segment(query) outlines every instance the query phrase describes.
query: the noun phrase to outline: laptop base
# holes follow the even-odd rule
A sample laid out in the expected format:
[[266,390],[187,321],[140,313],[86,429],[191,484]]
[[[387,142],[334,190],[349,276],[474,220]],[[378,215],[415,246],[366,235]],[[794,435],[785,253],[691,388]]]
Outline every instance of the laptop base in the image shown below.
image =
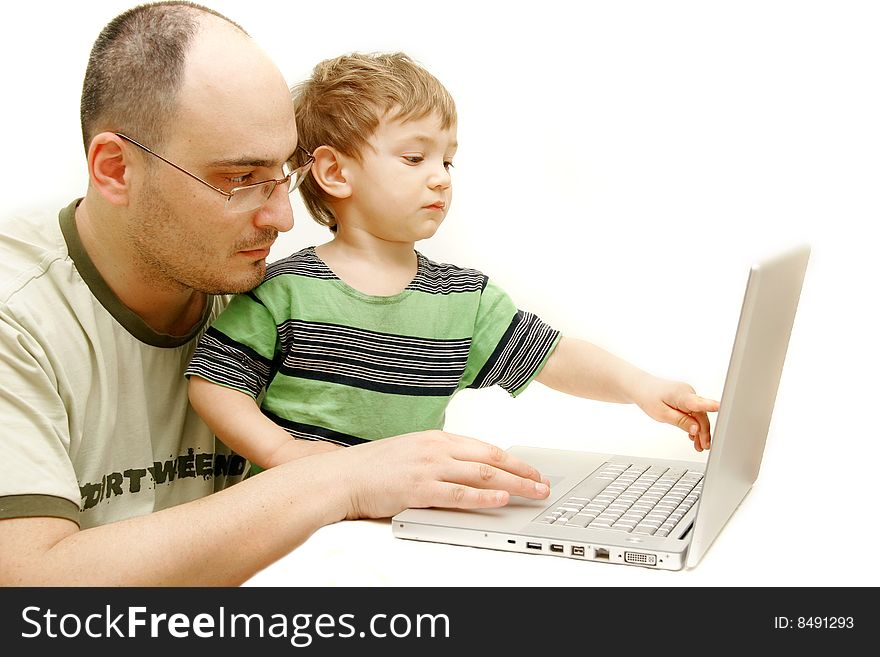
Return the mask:
[[419,541],[432,542],[513,552],[572,558],[578,560],[641,566],[649,569],[680,570],[684,567],[686,553],[673,553],[640,548],[629,549],[592,542],[588,543],[561,539],[539,539],[535,537],[517,534],[492,532],[464,528],[434,527],[430,525],[394,520],[392,524],[393,535],[398,538]]

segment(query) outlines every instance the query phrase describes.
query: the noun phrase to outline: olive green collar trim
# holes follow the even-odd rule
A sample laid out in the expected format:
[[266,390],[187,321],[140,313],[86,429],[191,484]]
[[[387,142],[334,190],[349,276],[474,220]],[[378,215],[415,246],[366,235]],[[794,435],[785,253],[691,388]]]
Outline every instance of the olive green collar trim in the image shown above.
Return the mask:
[[178,347],[189,342],[198,335],[208,320],[213,306],[212,297],[207,298],[202,318],[189,333],[182,336],[174,336],[157,332],[144,322],[142,318],[122,303],[103,278],[85,249],[78,233],[75,218],[75,210],[82,199],[78,199],[59,212],[59,222],[70,255],[79,273],[95,297],[123,328],[139,341],[155,347],[170,348]]

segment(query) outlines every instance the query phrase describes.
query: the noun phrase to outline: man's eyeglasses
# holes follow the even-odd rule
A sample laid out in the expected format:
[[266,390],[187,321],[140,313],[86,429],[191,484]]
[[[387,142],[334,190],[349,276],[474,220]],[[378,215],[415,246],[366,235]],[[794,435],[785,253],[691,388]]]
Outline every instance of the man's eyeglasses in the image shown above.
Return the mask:
[[307,175],[314,161],[314,157],[302,147],[298,147],[308,155],[308,160],[301,167],[293,168],[293,161],[285,162],[281,169],[285,176],[280,179],[273,179],[234,188],[227,192],[207,182],[201,178],[168,160],[137,141],[121,133],[113,133],[122,139],[136,146],[226,197],[226,208],[231,212],[242,213],[256,210],[268,201],[277,186],[287,187],[287,193],[292,193],[303,181]]

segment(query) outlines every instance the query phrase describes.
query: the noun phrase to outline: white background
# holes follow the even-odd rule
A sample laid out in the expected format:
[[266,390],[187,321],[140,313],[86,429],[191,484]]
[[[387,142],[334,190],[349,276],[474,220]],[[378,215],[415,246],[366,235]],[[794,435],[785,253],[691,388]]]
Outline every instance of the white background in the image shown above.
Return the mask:
[[[760,477],[744,505],[706,560],[703,579],[667,580],[658,573],[571,562],[567,584],[609,568],[621,582],[796,585],[880,585],[876,563],[878,427],[877,229],[880,207],[880,8],[873,2],[560,2],[290,2],[210,2],[206,4],[240,22],[273,57],[291,84],[306,76],[318,60],[354,50],[403,50],[429,68],[451,91],[458,103],[460,148],[454,167],[455,202],[437,237],[417,247],[432,259],[478,268],[500,283],[518,303],[570,335],[588,339],[656,374],[688,381],[703,395],[719,399],[749,265],[759,256],[806,241],[813,249]],[[59,208],[85,191],[86,179],[78,117],[80,88],[89,50],[102,25],[132,4],[122,1],[17,3],[6,11],[0,30],[3,214],[38,204]],[[515,401],[501,390],[465,391],[449,407],[447,429],[507,446],[519,443],[685,458],[697,457],[683,433],[645,418],[637,409],[565,397],[536,384]],[[340,546],[326,568],[286,570],[285,581],[255,578],[255,583],[394,583],[388,571]],[[409,583],[501,583],[481,551],[447,547],[456,563],[444,570],[409,572]],[[270,260],[326,240],[330,233],[313,224],[295,195],[296,227],[276,243]],[[393,540],[384,528],[363,531],[395,552],[424,556],[417,544]],[[534,573],[550,559],[507,555]],[[746,537],[763,531],[763,551]],[[308,544],[295,557],[318,557]]]

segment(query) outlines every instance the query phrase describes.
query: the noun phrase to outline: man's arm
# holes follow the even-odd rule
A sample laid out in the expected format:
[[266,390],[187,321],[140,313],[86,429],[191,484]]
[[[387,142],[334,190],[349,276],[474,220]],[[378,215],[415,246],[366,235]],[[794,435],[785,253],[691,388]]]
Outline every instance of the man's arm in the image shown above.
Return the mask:
[[506,505],[512,494],[534,499],[547,498],[549,488],[535,469],[494,446],[477,440],[438,431],[427,431],[383,440],[299,459],[274,467],[216,494],[151,514],[80,531],[72,521],[53,518],[14,518],[0,521],[0,586],[78,585],[83,586],[238,585],[305,541],[317,528],[340,520],[370,517],[388,517],[408,507],[488,508]]
[[648,416],[658,421],[668,423],[687,431],[697,451],[710,448],[710,425],[707,413],[717,411],[720,403],[696,395],[694,389],[686,383],[662,379],[654,376],[586,341],[563,337],[553,351],[536,379],[547,386],[572,395],[602,401],[637,404]]

